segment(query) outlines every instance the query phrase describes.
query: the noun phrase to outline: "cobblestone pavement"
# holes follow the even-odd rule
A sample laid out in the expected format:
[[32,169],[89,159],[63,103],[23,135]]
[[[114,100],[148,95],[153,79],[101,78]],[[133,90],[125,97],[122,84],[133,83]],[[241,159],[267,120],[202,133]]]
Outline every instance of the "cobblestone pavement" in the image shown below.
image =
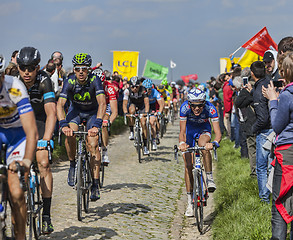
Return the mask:
[[150,157],[143,157],[142,163],[138,162],[136,152],[132,142],[128,140],[128,131],[111,139],[108,152],[111,163],[106,169],[104,187],[101,191],[101,199],[96,202],[90,202],[89,214],[83,213],[83,217],[82,221],[77,221],[76,195],[76,191],[67,185],[68,162],[60,162],[53,165],[54,185],[54,190],[52,204],[52,220],[55,230],[51,235],[43,236],[42,239],[69,239],[73,240],[84,239],[180,239],[197,239],[188,237],[197,232],[191,220],[183,217],[181,213],[185,211],[185,196],[183,173],[183,163],[181,157],[178,165],[174,159],[173,146],[178,143],[179,127],[179,123],[177,120],[174,126],[168,125],[167,133],[161,141],[156,152],[151,152]]

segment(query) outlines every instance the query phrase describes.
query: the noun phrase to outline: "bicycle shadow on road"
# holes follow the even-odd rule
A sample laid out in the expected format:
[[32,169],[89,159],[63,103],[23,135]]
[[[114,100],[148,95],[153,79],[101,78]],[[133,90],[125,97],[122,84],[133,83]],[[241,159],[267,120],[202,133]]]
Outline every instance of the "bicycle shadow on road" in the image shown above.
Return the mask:
[[117,190],[125,188],[128,188],[132,190],[136,190],[140,188],[151,189],[152,187],[146,184],[127,183],[119,183],[121,184],[116,184],[108,185],[102,188],[102,192],[103,191],[107,192],[113,190]]
[[[216,211],[214,211],[212,212],[204,218],[203,222],[204,226],[202,234],[204,234],[210,231],[211,229],[211,227],[215,218],[217,214]],[[196,223],[195,226],[196,228]]]
[[[109,228],[99,227],[95,228],[91,227],[83,227],[71,226],[73,227],[66,228],[63,230],[59,232],[55,231],[49,235],[46,235],[46,239],[51,240],[49,239],[54,239],[73,240],[86,239],[91,236],[95,236],[95,239],[110,239],[118,235],[115,231]],[[100,235],[98,236],[95,235]]]
[[152,210],[149,207],[142,204],[128,203],[108,203],[100,207],[90,208],[89,213],[86,217],[89,219],[88,222],[94,222],[101,219],[113,214],[123,214],[133,216],[147,213]]

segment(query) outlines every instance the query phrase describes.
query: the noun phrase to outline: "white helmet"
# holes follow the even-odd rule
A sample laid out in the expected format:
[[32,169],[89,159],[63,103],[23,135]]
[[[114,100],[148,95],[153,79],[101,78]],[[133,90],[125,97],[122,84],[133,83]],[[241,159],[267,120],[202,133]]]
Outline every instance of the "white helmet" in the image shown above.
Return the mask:
[[4,56],[0,54],[0,73],[4,72],[5,70],[5,60]]
[[204,100],[206,100],[206,96],[205,92],[200,89],[196,88],[193,89],[188,93],[187,98],[188,102],[206,101]]
[[204,91],[205,88],[204,85],[199,85],[197,88],[203,91]]

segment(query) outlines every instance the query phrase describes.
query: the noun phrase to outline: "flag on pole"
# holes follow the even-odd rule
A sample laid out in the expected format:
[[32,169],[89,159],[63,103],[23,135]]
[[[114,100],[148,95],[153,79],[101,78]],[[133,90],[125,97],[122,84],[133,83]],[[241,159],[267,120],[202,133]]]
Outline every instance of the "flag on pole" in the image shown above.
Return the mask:
[[237,63],[241,65],[242,69],[246,67],[250,67],[251,64],[256,61],[262,61],[263,57],[262,57],[254,52],[251,51],[247,49],[245,51],[240,58],[240,59]]
[[243,43],[242,47],[252,51],[261,56],[263,56],[265,52],[266,51],[270,49],[272,50],[276,50],[277,52],[277,45],[271,37],[268,32],[266,27],[265,27],[262,29],[254,36],[248,41],[244,44]]
[[145,67],[144,66],[143,76],[149,78],[159,80],[167,80],[168,68],[156,63],[149,60],[146,60]]
[[170,61],[170,68],[172,68],[172,69],[176,67],[176,63],[171,60]]
[[188,84],[190,79],[195,80],[196,80],[198,79],[198,75],[196,74],[192,74],[185,76],[181,76],[181,79],[186,83],[184,84]]
[[121,75],[122,75],[123,78],[126,77],[129,79],[134,76],[137,76],[138,74],[139,56],[139,52],[129,51],[113,51],[113,72],[116,71]]

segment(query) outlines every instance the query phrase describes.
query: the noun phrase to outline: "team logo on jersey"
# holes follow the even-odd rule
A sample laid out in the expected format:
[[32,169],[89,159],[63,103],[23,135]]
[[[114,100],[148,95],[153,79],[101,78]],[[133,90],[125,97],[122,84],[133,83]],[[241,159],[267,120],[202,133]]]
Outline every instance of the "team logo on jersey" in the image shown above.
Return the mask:
[[187,112],[190,108],[191,107],[187,104],[183,106],[182,107],[181,112],[184,114],[188,113]]
[[20,89],[13,88],[9,88],[11,89],[8,89],[8,92],[13,95],[17,97],[21,96],[22,94],[20,91]]
[[216,112],[217,111],[213,108],[210,108],[210,112],[213,116]]
[[74,100],[83,101],[87,100],[86,99],[90,100],[91,98],[90,93],[88,92],[86,92],[82,97],[80,93],[79,95],[79,93],[74,95]]

